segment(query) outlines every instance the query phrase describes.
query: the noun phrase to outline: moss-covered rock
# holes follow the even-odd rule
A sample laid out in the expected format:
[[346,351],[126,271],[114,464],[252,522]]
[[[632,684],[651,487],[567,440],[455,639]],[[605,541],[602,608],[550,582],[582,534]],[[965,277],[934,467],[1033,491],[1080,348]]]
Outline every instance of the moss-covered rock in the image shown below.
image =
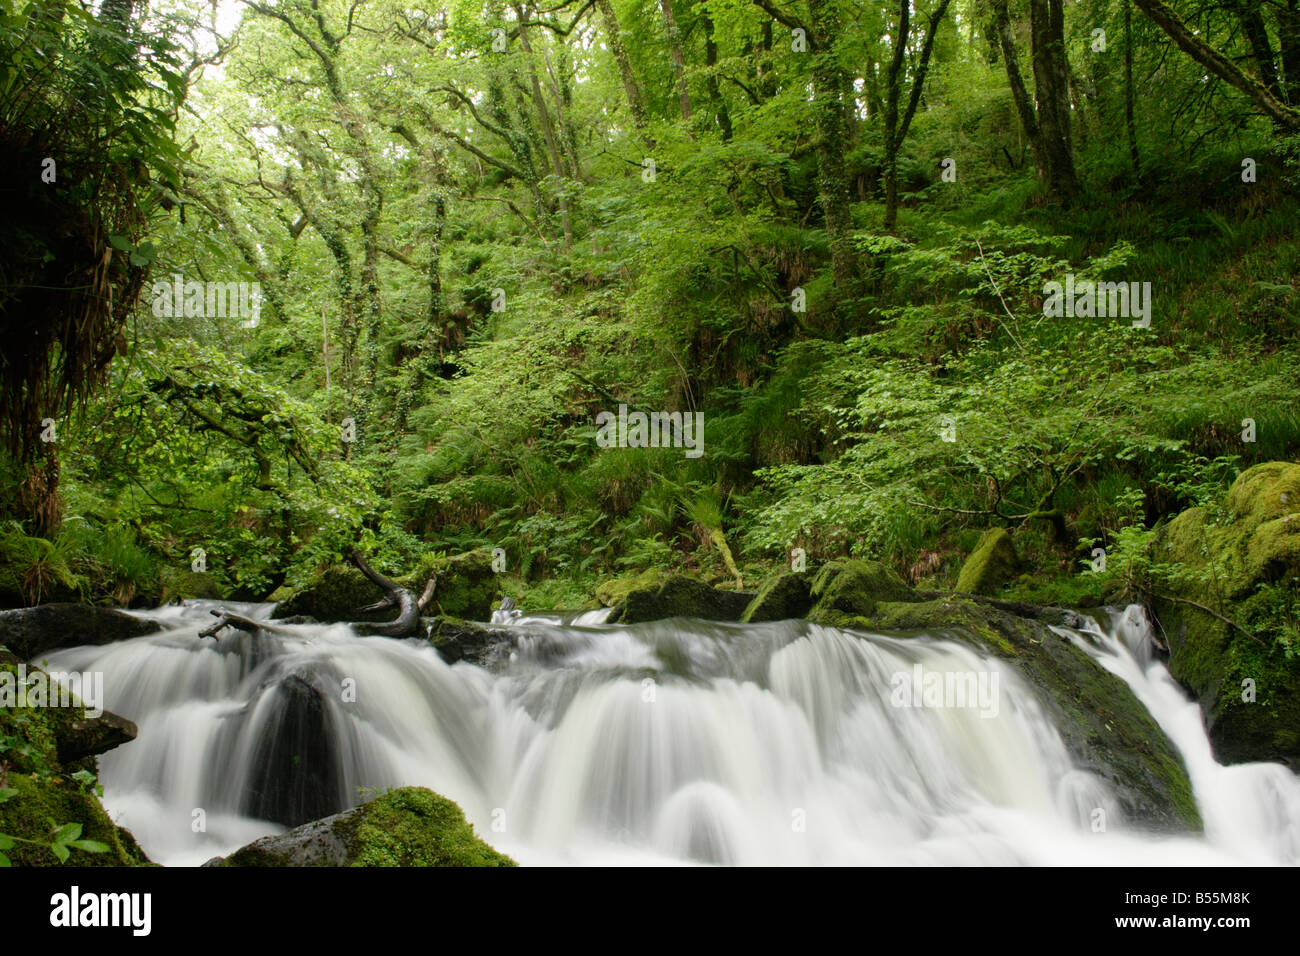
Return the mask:
[[614,607],[621,602],[633,591],[657,590],[663,583],[667,576],[666,572],[655,569],[648,569],[634,575],[626,575],[605,580],[598,584],[595,590],[596,607]]
[[1215,756],[1226,762],[1275,759],[1300,761],[1300,659],[1288,659],[1283,645],[1270,633],[1277,625],[1270,612],[1270,597],[1289,594],[1293,603],[1300,570],[1300,464],[1271,462],[1249,468],[1236,478],[1218,511],[1202,507],[1187,509],[1161,530],[1155,545],[1156,560],[1178,568],[1170,593],[1156,592],[1152,606],[1169,644],[1171,673],[1196,696],[1205,716]]
[[[106,713],[100,718],[86,717],[85,708],[75,701],[71,707],[0,707],[0,761],[8,765],[0,780],[0,789],[13,791],[0,800],[0,834],[14,839],[12,847],[2,850],[14,865],[59,865],[59,860],[48,847],[55,833],[68,824],[81,824],[80,839],[102,843],[108,850],[99,853],[71,846],[67,866],[141,866],[149,862],[129,832],[114,825],[90,785],[71,776],[79,770],[96,771],[93,755],[134,736],[134,724]],[[0,672],[16,674],[19,661],[7,653],[0,660]],[[95,731],[111,725],[116,731],[106,736]],[[28,675],[40,670],[28,664]]]
[[[478,550],[455,556],[427,554],[410,574],[391,577],[395,584],[421,594],[430,577],[437,576],[435,591],[427,610],[471,620],[488,620],[496,593],[496,582],[490,550]],[[360,613],[357,609],[382,599],[383,593],[357,569],[348,564],[325,568],[311,585],[286,595],[280,590],[280,600],[272,614],[274,620],[305,616],[326,623],[345,621],[384,622],[396,619],[397,609]]]
[[383,597],[382,592],[357,569],[350,566],[339,565],[326,568],[309,587],[297,591],[277,605],[271,615],[272,619],[280,619],[303,616],[327,623],[356,620],[374,622],[395,620],[398,610],[392,609],[376,612],[359,613],[358,608],[374,603]]
[[1038,695],[1076,763],[1109,782],[1127,818],[1149,829],[1175,831],[1201,828],[1200,816],[1181,756],[1126,683],[1100,666],[1081,649],[1048,625],[1076,626],[1081,622],[1073,612],[1051,608],[1037,608],[1035,616],[1024,616],[986,602],[956,595],[919,603],[879,601],[873,615],[854,619],[848,626],[871,631],[939,635],[973,643],[1014,665]]
[[492,566],[493,560],[491,550],[480,549],[452,556],[436,554],[425,556],[412,573],[394,580],[418,594],[422,592],[429,578],[436,575],[437,582],[429,610],[442,614],[467,620],[489,621],[493,604],[498,595],[498,580]]
[[752,592],[732,591],[715,588],[689,577],[677,575],[667,578],[660,587],[630,591],[614,609],[608,619],[610,623],[632,624],[675,617],[697,618],[711,620],[738,621],[754,597]]
[[784,572],[775,576],[761,586],[757,594],[741,616],[741,622],[752,623],[803,618],[811,609],[813,604],[811,575],[805,572]]
[[518,865],[478,838],[457,804],[425,788],[409,787],[389,792],[357,808],[301,826],[286,833],[259,839],[225,858],[209,861],[208,866],[259,866],[263,867],[326,866],[498,867]]
[[227,596],[218,582],[208,573],[189,570],[164,572],[161,603],[170,603],[177,600],[207,599],[219,600]]
[[878,561],[855,559],[828,563],[818,570],[810,585],[810,594],[815,603],[807,616],[812,622],[840,627],[853,626],[849,623],[852,619],[873,616],[879,602],[915,601],[917,595],[894,571]]
[[992,595],[1015,578],[1018,565],[1018,560],[1011,537],[1005,529],[995,528],[984,533],[978,543],[961,568],[956,587],[957,591],[969,594]]

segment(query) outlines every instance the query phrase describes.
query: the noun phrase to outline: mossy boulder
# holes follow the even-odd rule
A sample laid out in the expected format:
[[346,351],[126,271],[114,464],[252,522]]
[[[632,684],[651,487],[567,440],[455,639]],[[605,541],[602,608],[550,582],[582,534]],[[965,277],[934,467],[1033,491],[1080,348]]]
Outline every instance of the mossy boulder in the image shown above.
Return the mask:
[[[397,584],[419,595],[424,589],[430,577],[437,576],[435,591],[427,610],[471,620],[488,620],[496,593],[496,582],[490,550],[478,550],[458,555],[429,554],[420,560],[413,571],[404,575],[387,575]],[[272,614],[273,619],[305,617],[328,623],[344,621],[385,622],[397,619],[397,609],[360,613],[356,609],[383,599],[383,592],[357,569],[347,564],[326,568],[310,586],[285,594],[284,589],[277,590],[280,600]]]
[[425,788],[408,787],[391,791],[363,805],[299,827],[282,834],[261,838],[228,856],[210,861],[205,866],[299,867],[306,866],[399,867],[510,867],[518,864],[479,839],[457,804]]
[[0,611],[0,645],[8,647],[13,654],[24,660],[33,660],[59,649],[84,645],[102,645],[154,633],[162,628],[156,621],[144,620],[114,609],[73,603],[58,603],[4,611]]
[[161,603],[170,603],[177,600],[187,600],[202,599],[219,600],[227,596],[218,582],[208,573],[188,570],[164,574],[161,596]]
[[595,589],[595,598],[596,602],[591,609],[602,607],[615,607],[633,591],[657,590],[663,583],[667,576],[666,572],[655,569],[648,569],[634,575],[626,575],[602,581]]
[[1300,570],[1300,464],[1271,462],[1249,468],[1236,478],[1218,510],[1196,506],[1181,513],[1160,531],[1154,548],[1156,559],[1178,569],[1169,592],[1158,591],[1151,602],[1169,644],[1171,672],[1200,702],[1216,757],[1225,762],[1277,759],[1300,762],[1300,658],[1288,659],[1282,641],[1277,639],[1276,605],[1294,605]]
[[411,574],[394,579],[398,584],[407,587],[418,595],[422,592],[430,577],[437,575],[437,582],[432,600],[427,610],[467,620],[482,621],[490,620],[493,603],[498,596],[498,577],[494,569],[491,550],[480,549],[451,556],[439,554],[426,555]]
[[395,620],[398,610],[392,609],[375,612],[359,613],[358,608],[374,603],[385,595],[357,569],[350,566],[338,565],[329,567],[320,573],[310,586],[297,591],[277,604],[271,615],[273,620],[294,617],[309,617],[321,622],[360,621],[374,622]]
[[[134,737],[134,724],[106,712],[98,718],[88,717],[83,706],[74,700],[72,707],[0,707],[0,760],[8,765],[0,781],[0,788],[14,791],[0,799],[0,834],[17,839],[3,852],[14,865],[59,865],[59,861],[48,846],[56,832],[68,824],[81,824],[80,839],[102,843],[108,850],[99,853],[71,846],[67,866],[131,866],[148,864],[148,859],[129,832],[114,825],[90,785],[71,776],[79,770],[97,771],[93,756]],[[19,661],[12,654],[0,654],[0,672],[15,674]],[[40,670],[28,664],[27,674]]]
[[1014,666],[1035,692],[1076,763],[1109,783],[1127,819],[1147,829],[1161,831],[1199,830],[1202,824],[1182,757],[1126,683],[1097,664],[1086,652],[1052,629],[1052,625],[1076,627],[1082,622],[1074,612],[1056,608],[1035,608],[1030,617],[958,594],[922,602],[878,602],[873,615],[854,619],[845,626],[875,632],[942,636],[971,643]]
[[689,577],[677,575],[668,578],[658,587],[629,591],[615,607],[608,619],[610,623],[632,624],[675,617],[699,618],[709,620],[738,621],[754,597],[753,592],[733,591],[716,588]]
[[993,595],[1016,577],[1019,562],[1011,537],[1005,529],[995,528],[985,532],[961,568],[956,586],[958,592],[980,595]]
[[839,627],[851,626],[848,622],[854,618],[874,615],[878,602],[903,602],[916,600],[916,594],[893,570],[880,562],[872,560],[852,559],[828,563],[819,569],[810,584],[810,595],[814,603],[807,616],[809,621]]
[[784,572],[775,576],[761,586],[757,594],[741,616],[741,622],[754,623],[802,618],[810,611],[813,605],[812,588],[812,576],[805,572]]

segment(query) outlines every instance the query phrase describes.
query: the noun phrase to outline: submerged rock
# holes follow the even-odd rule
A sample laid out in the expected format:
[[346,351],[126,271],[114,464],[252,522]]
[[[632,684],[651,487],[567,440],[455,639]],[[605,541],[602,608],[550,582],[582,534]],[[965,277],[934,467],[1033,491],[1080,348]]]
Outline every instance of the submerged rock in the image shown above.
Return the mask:
[[428,636],[431,643],[447,663],[455,663],[462,660],[481,666],[490,666],[501,648],[510,646],[513,642],[513,635],[507,628],[487,626],[480,624],[441,616],[428,621]]
[[629,591],[615,607],[608,619],[609,623],[631,624],[677,617],[738,622],[755,596],[752,592],[722,590],[685,576],[676,575],[666,579],[659,587]]
[[1070,640],[1053,631],[1049,625],[1072,626],[1081,622],[1062,609],[1042,608],[1030,617],[959,594],[920,602],[879,602],[873,615],[845,621],[839,626],[884,633],[926,634],[967,641],[1015,666],[1046,708],[1074,761],[1110,784],[1127,819],[1149,829],[1175,831],[1200,830],[1202,823],[1182,757],[1125,681],[1107,671]]
[[985,532],[961,568],[956,586],[957,591],[970,594],[993,595],[1015,577],[1019,561],[1010,534],[1002,528],[995,528]]
[[1200,506],[1183,511],[1161,531],[1155,549],[1156,560],[1179,566],[1184,583],[1171,593],[1156,592],[1152,608],[1169,644],[1171,674],[1194,694],[1202,709],[1216,757],[1225,762],[1277,759],[1300,762],[1300,658],[1288,656],[1276,634],[1289,606],[1295,608],[1300,577],[1300,463],[1270,462],[1247,469],[1233,482],[1218,512]]
[[359,807],[297,827],[287,833],[261,838],[225,857],[209,861],[205,866],[357,866],[497,867],[518,865],[478,838],[457,804],[425,788],[408,787],[391,791]]
[[0,646],[5,646],[22,660],[35,660],[53,651],[83,645],[102,645],[158,632],[162,628],[157,622],[144,620],[114,609],[73,603],[57,603],[0,612]]

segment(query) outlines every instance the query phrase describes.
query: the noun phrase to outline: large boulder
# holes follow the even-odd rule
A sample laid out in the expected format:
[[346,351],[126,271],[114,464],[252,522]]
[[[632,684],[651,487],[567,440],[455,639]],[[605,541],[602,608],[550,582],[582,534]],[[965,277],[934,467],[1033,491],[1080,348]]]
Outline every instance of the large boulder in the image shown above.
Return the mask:
[[[150,862],[129,832],[114,825],[95,793],[92,781],[79,771],[96,772],[94,755],[134,737],[134,724],[106,712],[98,718],[87,717],[84,706],[74,699],[69,707],[49,706],[34,707],[0,706],[0,759],[7,765],[3,786],[11,792],[0,799],[0,834],[19,839],[0,847],[0,855],[15,865],[54,865],[60,862],[50,847],[56,833],[69,824],[81,825],[74,842],[65,843],[68,864],[78,866],[137,866]],[[20,660],[11,654],[0,654],[0,678],[11,683],[16,677]],[[40,669],[27,664],[26,672],[29,677]]]
[[981,595],[992,595],[1014,579],[1019,563],[1011,537],[1005,529],[995,528],[985,532],[961,568],[955,590],[963,593]]
[[719,589],[685,576],[670,576],[661,586],[629,591],[610,613],[608,623],[631,624],[677,617],[696,618],[709,620],[738,621],[755,596],[752,592],[734,591]]
[[439,555],[426,556],[410,575],[394,580],[420,594],[431,576],[437,575],[437,584],[428,611],[468,620],[489,621],[493,604],[498,595],[498,583],[491,550],[479,549],[453,556]]
[[263,867],[354,866],[500,867],[518,865],[479,839],[457,804],[425,788],[408,787],[392,791],[358,807],[298,827],[286,833],[262,838],[225,857],[209,861],[205,866],[258,866]]
[[178,600],[208,599],[219,600],[227,596],[220,585],[213,576],[205,572],[200,572],[187,569],[168,573],[164,571],[161,598],[161,603],[168,604]]
[[[430,577],[436,576],[437,584],[427,611],[472,620],[489,620],[497,588],[491,553],[484,549],[453,556],[431,554],[422,559],[411,573],[392,577],[393,582],[420,595]],[[349,565],[326,567],[309,586],[284,594],[276,593],[280,600],[271,615],[273,619],[308,618],[327,623],[350,621],[377,623],[395,620],[398,615],[396,608],[358,614],[357,608],[379,601],[384,594],[357,569]]]
[[760,587],[757,594],[741,616],[741,622],[754,623],[803,618],[811,609],[813,604],[811,575],[805,572],[785,572],[777,575]]
[[396,608],[375,612],[359,613],[358,608],[374,603],[383,598],[384,594],[357,569],[351,566],[337,565],[324,569],[309,586],[293,592],[278,602],[271,615],[276,620],[303,617],[326,623],[345,621],[381,622],[394,620],[398,613]]
[[447,663],[455,663],[462,660],[482,666],[489,666],[497,660],[502,649],[513,645],[513,634],[506,628],[494,627],[443,616],[428,621],[428,636],[431,643]]
[[880,562],[872,560],[851,559],[829,563],[820,568],[811,582],[810,594],[815,603],[806,617],[813,622],[837,627],[852,626],[852,619],[873,615],[879,602],[915,601],[916,595],[893,570]]
[[80,604],[62,603],[38,605],[34,607],[0,611],[0,643],[22,660],[36,660],[55,650],[83,645],[102,645],[154,633],[162,629],[157,622],[142,619],[114,609]]
[[1220,509],[1192,508],[1184,511],[1160,531],[1155,548],[1156,561],[1176,568],[1172,590],[1156,592],[1152,606],[1169,643],[1171,674],[1194,694],[1201,706],[1216,756],[1224,762],[1276,759],[1300,762],[1300,659],[1286,655],[1286,617],[1295,610],[1300,579],[1300,464],[1272,461],[1246,470],[1233,482]]

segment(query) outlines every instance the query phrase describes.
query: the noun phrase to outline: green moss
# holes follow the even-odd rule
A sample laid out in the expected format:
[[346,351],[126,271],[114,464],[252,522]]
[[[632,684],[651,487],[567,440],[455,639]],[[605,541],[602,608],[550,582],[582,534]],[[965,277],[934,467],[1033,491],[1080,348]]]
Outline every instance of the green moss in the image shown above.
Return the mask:
[[185,570],[172,573],[165,573],[161,598],[163,603],[169,603],[178,599],[207,599],[218,600],[226,596],[216,580],[208,573]]
[[425,788],[409,787],[387,793],[366,805],[340,825],[339,833],[352,856],[351,866],[499,867],[517,865],[512,859],[498,852],[478,838],[457,804]]
[[810,576],[802,572],[783,572],[769,579],[760,589],[741,617],[742,622],[762,622],[802,618],[812,608],[811,583]]
[[1003,528],[994,528],[984,533],[979,542],[962,567],[957,581],[956,590],[964,593],[986,595],[995,593],[1015,577],[1018,561],[1010,535]]
[[[1191,690],[1201,704],[1217,757],[1226,761],[1300,758],[1300,659],[1288,656],[1285,614],[1277,612],[1278,596],[1294,598],[1292,581],[1300,572],[1300,465],[1273,461],[1245,470],[1233,483],[1218,514],[1200,506],[1183,511],[1160,532],[1155,549],[1156,560],[1173,569],[1169,593],[1157,593],[1152,604],[1170,645],[1170,668],[1174,677]],[[1255,700],[1243,700],[1243,681],[1253,681]],[[1218,616],[1191,605],[1188,601],[1214,609]]]
[[611,623],[631,624],[677,617],[696,618],[711,620],[738,621],[751,602],[754,594],[714,588],[696,579],[678,575],[669,577],[656,589],[634,590],[629,592],[608,618]]
[[811,595],[816,601],[808,616],[809,620],[831,626],[843,627],[850,618],[874,616],[877,602],[915,601],[916,595],[893,570],[878,561],[856,559],[829,563],[818,570],[811,583]]
[[[109,848],[107,852],[97,853],[73,848],[66,866],[135,866],[148,864],[148,860],[129,832],[116,826],[93,793],[80,791],[78,783],[71,780],[34,775],[10,773],[7,785],[18,792],[0,805],[0,833],[29,840],[48,841],[62,825],[75,822],[82,825],[81,839],[100,842]],[[58,861],[46,844],[19,842],[5,853],[14,865],[58,865]]]
[[635,575],[627,575],[602,581],[595,589],[595,596],[600,606],[613,607],[625,600],[628,594],[634,591],[656,589],[661,586],[666,577],[666,573],[655,569],[649,569]]
[[[73,724],[85,720],[85,709],[78,704],[70,707],[0,708],[0,758],[10,766],[1,785],[17,791],[0,804],[0,833],[32,842],[17,842],[6,854],[14,865],[57,865],[58,861],[45,844],[58,828],[69,823],[82,823],[81,839],[97,841],[108,846],[108,853],[95,853],[72,848],[68,866],[129,866],[149,863],[130,833],[115,826],[94,794],[69,775],[79,769],[94,769],[93,757],[65,766],[59,760],[60,741],[74,732]],[[0,671],[16,673],[17,660],[7,659],[0,663]],[[39,669],[28,665],[28,674]]]
[[426,554],[412,573],[395,579],[397,583],[412,590],[417,594],[422,592],[430,577],[437,576],[437,582],[430,608],[438,613],[469,620],[485,621],[490,619],[492,607],[499,590],[497,576],[492,567],[493,558],[490,550],[479,549],[449,557],[442,554]]

